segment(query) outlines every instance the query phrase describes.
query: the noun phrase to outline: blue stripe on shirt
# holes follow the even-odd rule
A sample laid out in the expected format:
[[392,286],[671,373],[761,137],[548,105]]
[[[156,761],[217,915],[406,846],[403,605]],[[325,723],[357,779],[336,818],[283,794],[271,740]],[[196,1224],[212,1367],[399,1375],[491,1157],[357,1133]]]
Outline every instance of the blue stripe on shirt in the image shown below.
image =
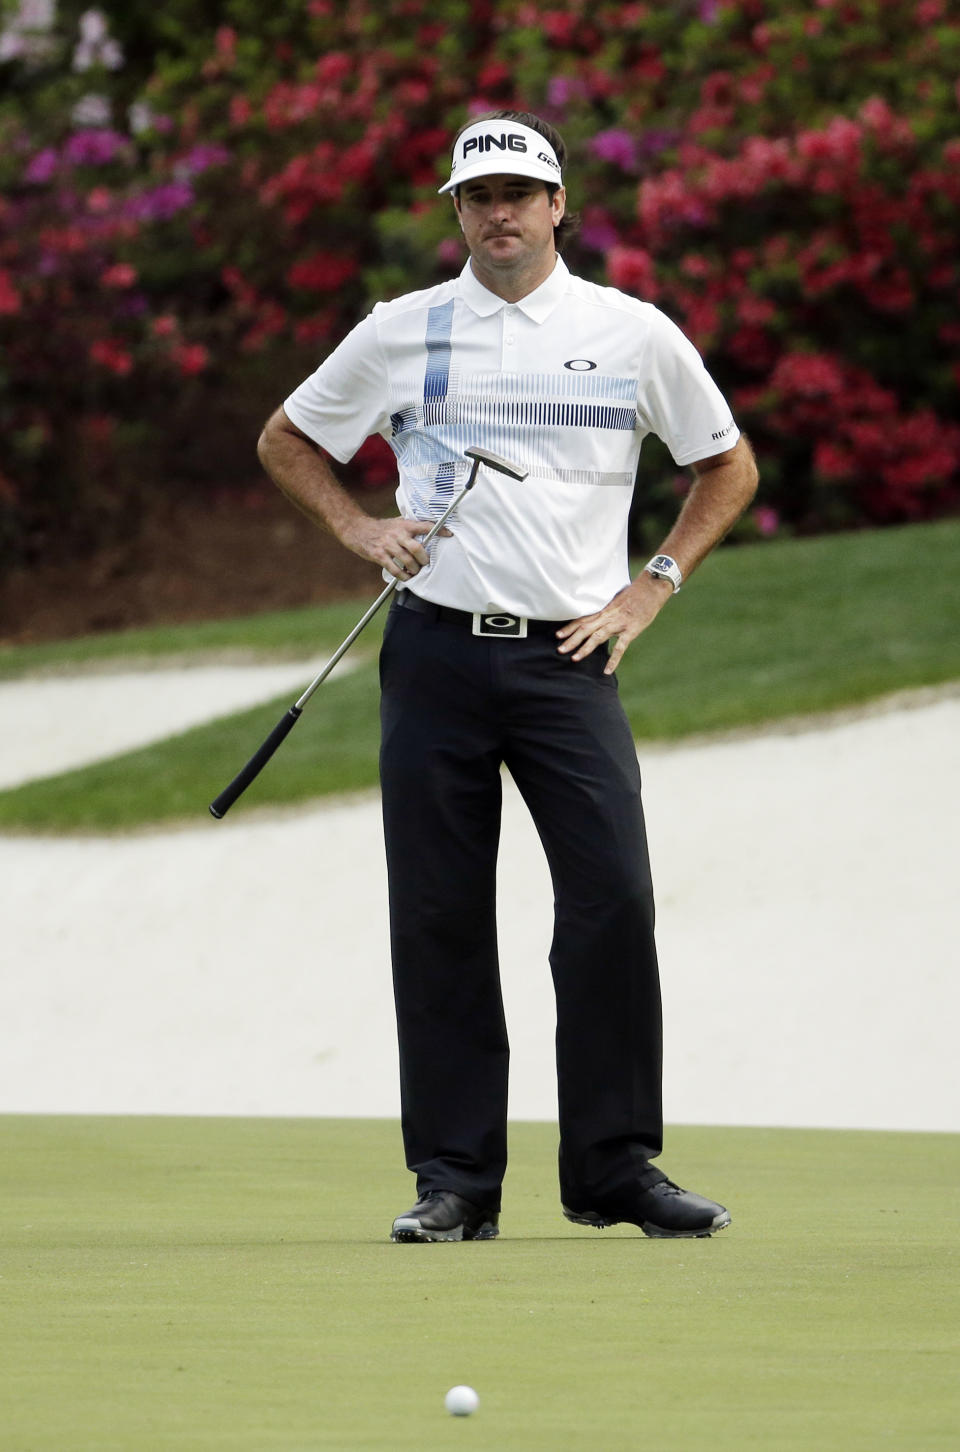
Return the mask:
[[431,307],[428,312],[425,341],[428,354],[424,382],[424,401],[444,400],[447,394],[451,355],[451,336],[454,306],[454,299],[450,299],[447,303]]
[[468,400],[461,396],[455,405],[449,405],[446,399],[429,400],[421,407],[409,407],[393,414],[391,420],[394,437],[417,427],[434,427],[456,422],[464,422],[467,416],[478,425],[542,428],[549,426],[630,431],[636,427],[636,408],[613,407],[598,404]]

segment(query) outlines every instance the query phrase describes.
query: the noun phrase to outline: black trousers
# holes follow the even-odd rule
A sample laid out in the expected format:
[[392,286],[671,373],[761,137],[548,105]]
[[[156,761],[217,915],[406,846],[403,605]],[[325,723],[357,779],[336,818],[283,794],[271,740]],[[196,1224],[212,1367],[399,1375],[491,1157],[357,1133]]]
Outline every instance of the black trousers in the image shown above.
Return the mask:
[[381,657],[381,774],[400,1061],[402,1127],[408,1167],[417,1175],[418,1190],[449,1188],[482,1206],[497,1210],[507,1157],[508,1042],[500,987],[496,919],[496,868],[501,816],[501,764],[505,762],[532,815],[548,859],[555,895],[555,930],[549,959],[556,993],[561,1197],[578,1208],[617,1195],[661,1148],[661,1017],[651,881],[634,742],[602,649],[577,664],[559,654],[553,633],[495,640],[473,636],[463,623],[437,620],[394,605],[388,618]]

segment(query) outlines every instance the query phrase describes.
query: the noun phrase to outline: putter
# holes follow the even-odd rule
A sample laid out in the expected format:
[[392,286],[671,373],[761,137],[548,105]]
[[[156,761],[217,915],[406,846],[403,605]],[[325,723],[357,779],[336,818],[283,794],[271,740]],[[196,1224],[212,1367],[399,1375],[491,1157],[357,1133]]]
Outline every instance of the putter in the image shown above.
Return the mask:
[[[373,617],[394,592],[400,581],[394,577],[325,664],[321,670],[234,779],[209,805],[210,814],[219,821],[260,772],[295,725],[308,701]],[[469,479],[421,541],[425,546],[432,540],[475,483],[481,465],[519,481],[525,479],[528,472],[489,451],[478,448],[468,448],[463,452],[474,461]]]

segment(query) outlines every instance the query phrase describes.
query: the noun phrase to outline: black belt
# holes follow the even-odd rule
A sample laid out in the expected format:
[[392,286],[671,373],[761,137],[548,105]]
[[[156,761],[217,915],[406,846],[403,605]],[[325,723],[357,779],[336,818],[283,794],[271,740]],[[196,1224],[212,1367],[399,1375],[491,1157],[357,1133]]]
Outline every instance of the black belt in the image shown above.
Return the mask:
[[393,599],[393,607],[408,609],[434,620],[455,623],[467,627],[474,634],[489,638],[524,637],[529,634],[553,634],[569,621],[559,620],[551,621],[518,616],[505,611],[485,612],[471,612],[441,605],[418,596],[407,589],[395,592]]

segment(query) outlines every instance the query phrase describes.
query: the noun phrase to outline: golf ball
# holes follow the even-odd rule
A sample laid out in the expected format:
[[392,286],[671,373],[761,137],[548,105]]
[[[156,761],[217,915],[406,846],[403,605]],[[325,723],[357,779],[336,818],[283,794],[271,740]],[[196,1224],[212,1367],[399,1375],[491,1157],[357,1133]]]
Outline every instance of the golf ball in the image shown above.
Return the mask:
[[479,1405],[479,1397],[474,1389],[465,1385],[453,1386],[445,1395],[445,1409],[453,1416],[468,1416],[475,1412]]

